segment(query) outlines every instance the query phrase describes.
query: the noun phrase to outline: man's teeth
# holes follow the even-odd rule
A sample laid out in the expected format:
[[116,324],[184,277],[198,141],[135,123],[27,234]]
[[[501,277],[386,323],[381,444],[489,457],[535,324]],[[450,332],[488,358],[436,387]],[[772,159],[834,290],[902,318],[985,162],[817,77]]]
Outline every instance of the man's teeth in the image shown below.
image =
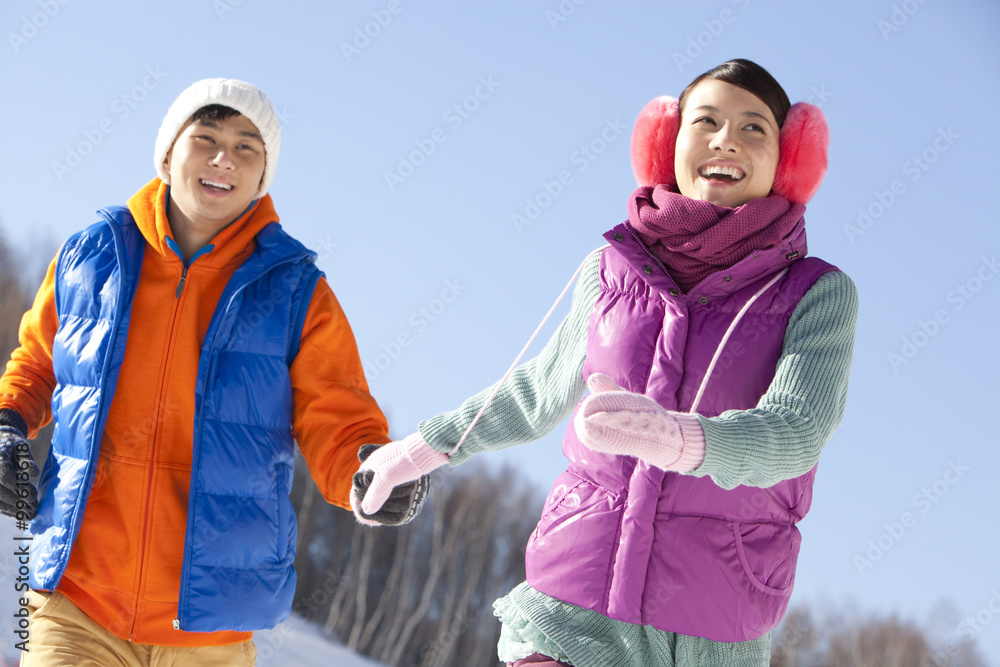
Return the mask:
[[233,186],[203,179],[200,181],[203,185],[207,185],[218,189],[227,190],[231,190]]
[[704,177],[709,178],[719,176],[725,177],[733,181],[737,181],[742,179],[744,175],[738,168],[719,165],[709,165],[702,168],[699,173]]

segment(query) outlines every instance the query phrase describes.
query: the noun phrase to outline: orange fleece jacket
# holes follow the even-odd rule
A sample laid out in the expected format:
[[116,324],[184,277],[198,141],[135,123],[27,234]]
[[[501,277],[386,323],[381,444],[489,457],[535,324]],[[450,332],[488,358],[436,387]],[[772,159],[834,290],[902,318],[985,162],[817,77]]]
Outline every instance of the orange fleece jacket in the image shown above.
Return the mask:
[[[155,178],[127,202],[146,241],[139,282],[133,303],[125,356],[103,436],[96,478],[66,572],[57,588],[98,623],[117,636],[140,643],[181,646],[215,645],[245,641],[252,632],[187,633],[171,627],[177,612],[191,469],[196,377],[200,350],[212,316],[227,281],[255,248],[254,236],[269,222],[278,220],[268,194],[212,240],[213,249],[191,261],[181,293],[176,296],[184,264],[164,241],[171,234],[166,215],[167,186]],[[321,277],[312,296],[301,338],[300,350],[290,370],[294,403],[293,433],[320,492],[328,502],[348,509],[352,476],[359,466],[357,451],[362,444],[389,442],[386,419],[368,389],[352,330],[328,283]],[[55,384],[51,354],[58,323],[54,308],[54,260],[31,310],[22,318],[19,343],[0,382],[0,408],[13,408],[23,416],[33,434],[51,419],[51,396]]]

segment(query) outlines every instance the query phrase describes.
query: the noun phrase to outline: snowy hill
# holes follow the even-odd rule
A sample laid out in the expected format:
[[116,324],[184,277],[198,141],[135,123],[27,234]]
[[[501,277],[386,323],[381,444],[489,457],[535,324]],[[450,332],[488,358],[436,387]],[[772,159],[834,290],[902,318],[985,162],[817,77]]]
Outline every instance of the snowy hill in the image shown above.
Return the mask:
[[[258,652],[257,667],[327,667],[332,664],[341,667],[381,667],[381,664],[356,655],[345,647],[322,636],[320,629],[301,618],[294,616],[272,630],[254,633]],[[0,604],[0,615],[4,620],[0,628],[0,640],[4,649],[0,657],[0,667],[14,666],[19,663],[20,652],[14,645],[19,639],[14,634],[14,613],[18,608],[19,593],[15,590],[18,568],[17,557],[13,554],[18,543],[13,539],[19,534],[13,521],[0,516]]]

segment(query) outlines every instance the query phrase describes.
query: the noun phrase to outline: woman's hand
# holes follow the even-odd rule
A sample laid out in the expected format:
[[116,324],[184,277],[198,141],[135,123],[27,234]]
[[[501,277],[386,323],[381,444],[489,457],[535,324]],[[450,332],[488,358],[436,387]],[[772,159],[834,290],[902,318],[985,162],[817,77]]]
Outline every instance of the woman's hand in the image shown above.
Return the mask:
[[420,436],[417,432],[401,440],[383,445],[365,444],[359,450],[359,458],[363,463],[354,477],[350,502],[358,521],[367,525],[400,525],[408,522],[416,516],[426,498],[429,485],[428,473],[448,462],[448,455],[433,450]]
[[605,374],[592,374],[586,382],[592,393],[584,399],[574,419],[574,428],[581,442],[592,450],[612,454],[635,456],[658,468],[688,473],[704,460],[704,435],[698,419],[694,415],[667,410],[647,396],[624,390]]

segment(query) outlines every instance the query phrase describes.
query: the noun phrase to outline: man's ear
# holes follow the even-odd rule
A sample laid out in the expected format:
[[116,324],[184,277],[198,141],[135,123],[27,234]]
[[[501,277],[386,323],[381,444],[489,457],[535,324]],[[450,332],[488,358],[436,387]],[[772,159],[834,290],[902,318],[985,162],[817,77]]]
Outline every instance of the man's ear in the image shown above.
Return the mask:
[[181,136],[194,121],[193,118],[189,118],[179,130],[165,156],[162,164],[164,173],[167,175],[167,179],[163,179],[166,184],[170,185],[169,177],[170,167],[170,161],[172,157],[172,153],[177,141]]
[[170,162],[172,154],[173,147],[171,147],[164,158],[163,163],[163,168],[164,174],[168,177],[165,179],[163,179],[166,185],[170,185],[169,177],[170,171]]
[[265,155],[265,163],[261,178],[258,184],[257,191],[259,193],[263,183],[264,183],[265,175],[267,171],[267,164],[266,153]]

